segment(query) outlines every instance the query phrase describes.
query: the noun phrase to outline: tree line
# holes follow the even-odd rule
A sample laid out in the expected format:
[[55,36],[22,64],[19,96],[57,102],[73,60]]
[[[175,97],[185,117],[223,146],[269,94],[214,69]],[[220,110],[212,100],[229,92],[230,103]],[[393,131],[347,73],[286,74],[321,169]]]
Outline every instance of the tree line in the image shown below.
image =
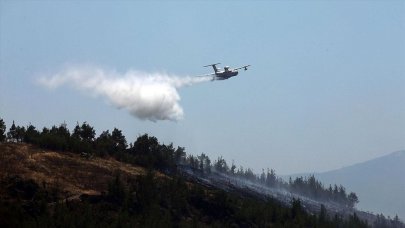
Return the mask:
[[220,157],[212,162],[204,153],[198,156],[188,155],[185,162],[191,169],[194,172],[204,175],[208,175],[215,172],[238,178],[272,188],[280,188],[304,196],[317,200],[327,202],[333,202],[345,207],[352,208],[359,202],[357,195],[353,192],[348,193],[343,185],[333,185],[335,186],[330,185],[326,187],[312,175],[308,177],[297,177],[293,179],[290,177],[288,182],[277,176],[274,169],[267,169],[267,172],[263,169],[261,174],[255,174],[251,168],[245,168],[241,166],[238,169],[234,163],[229,166],[224,158]]
[[128,144],[126,138],[119,129],[115,128],[110,132],[109,130],[103,131],[100,135],[96,137],[95,128],[86,122],[79,124],[78,122],[71,133],[64,122],[58,126],[55,125],[49,128],[45,127],[39,130],[31,124],[26,127],[17,125],[13,122],[7,133],[4,121],[0,118],[0,142],[6,141],[18,143],[23,142],[32,144],[40,147],[46,149],[58,151],[67,151],[83,155],[85,157],[97,156],[102,157],[110,156],[122,161],[150,168],[154,168],[164,172],[174,172],[178,164],[187,161],[184,147],[175,148],[172,143],[167,145],[160,143],[156,137],[150,136],[148,134],[140,135],[135,141]]
[[213,172],[220,173],[250,181],[269,187],[277,188],[281,188],[313,199],[330,202],[334,202],[347,207],[352,208],[359,202],[357,195],[353,192],[348,193],[342,185],[338,186],[337,185],[326,187],[312,175],[308,177],[298,177],[294,179],[290,178],[288,182],[278,177],[273,169],[262,170],[262,174],[256,175],[251,168],[238,167],[233,163],[229,166],[224,158],[220,157],[213,162],[205,153],[197,156],[191,154],[187,155],[183,147],[175,147],[171,144],[166,145],[159,142],[157,138],[146,134],[139,136],[135,141],[128,144],[126,138],[119,129],[115,128],[110,132],[109,130],[103,131],[97,138],[94,127],[85,122],[81,124],[77,123],[72,132],[70,132],[65,123],[49,128],[45,127],[40,131],[30,123],[27,127],[16,126],[14,120],[6,135],[6,127],[3,120],[0,118],[0,141],[6,140],[12,142],[24,142],[33,144],[46,149],[61,151],[70,151],[75,153],[79,153],[86,157],[95,156],[110,156],[114,157],[118,160],[159,170],[166,173],[177,172],[179,168],[184,167],[190,168],[192,171],[202,175],[209,175]]
[[[220,173],[258,183],[270,187],[278,187],[319,199],[340,202],[352,208],[358,200],[354,193],[347,194],[343,186],[330,186],[326,189],[313,175],[307,178],[299,177],[286,182],[277,176],[273,169],[262,170],[260,175],[255,174],[250,168],[237,167],[233,162],[230,166],[222,156],[213,162],[207,155],[187,155],[183,147],[175,147],[171,144],[166,145],[159,142],[156,137],[145,134],[138,137],[135,141],[128,144],[121,130],[115,128],[111,131],[104,131],[96,138],[95,129],[86,122],[79,124],[70,132],[65,123],[49,128],[45,127],[40,131],[30,123],[27,127],[16,126],[14,120],[7,133],[4,121],[0,117],[0,142],[28,143],[47,149],[77,153],[89,158],[89,156],[112,157],[121,161],[146,167],[148,171],[147,175],[139,177],[132,181],[123,184],[119,174],[108,184],[107,195],[88,197],[82,195],[80,202],[57,203],[55,208],[50,208],[48,203],[53,202],[56,189],[43,189],[33,181],[26,181],[18,179],[2,180],[2,185],[18,198],[27,196],[25,189],[29,189],[28,194],[31,199],[28,208],[21,200],[11,205],[1,201],[0,214],[8,218],[12,225],[32,226],[72,226],[86,224],[90,226],[150,226],[183,225],[188,226],[209,225],[222,227],[235,225],[250,226],[266,226],[283,227],[287,226],[332,227],[366,227],[367,223],[360,220],[355,214],[346,219],[338,216],[329,216],[323,204],[318,215],[311,215],[305,212],[299,200],[293,200],[291,208],[286,208],[270,198],[265,202],[247,198],[241,198],[231,193],[226,193],[221,190],[205,190],[199,185],[186,185],[185,181],[178,172],[181,168],[187,168],[201,175],[210,175],[214,173]],[[375,223],[376,227],[404,227],[397,217],[392,221],[380,214]],[[160,179],[155,177],[152,170],[158,170],[173,177]],[[24,220],[19,219],[28,210],[32,219]],[[110,224],[114,220],[117,224]]]

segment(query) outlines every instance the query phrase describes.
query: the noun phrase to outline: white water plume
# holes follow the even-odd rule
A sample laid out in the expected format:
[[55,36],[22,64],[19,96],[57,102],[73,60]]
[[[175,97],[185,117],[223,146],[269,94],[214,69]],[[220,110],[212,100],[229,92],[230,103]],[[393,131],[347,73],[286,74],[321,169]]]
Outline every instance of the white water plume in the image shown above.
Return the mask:
[[189,86],[197,83],[209,81],[212,77],[182,77],[160,73],[147,73],[139,71],[130,70],[124,73],[119,73],[115,71],[107,71],[98,67],[70,67],[54,75],[41,77],[39,83],[49,88],[55,88],[67,84],[84,91],[97,95],[105,97],[109,102],[118,108],[123,108],[127,110],[134,116],[140,119],[153,121],[164,120],[176,121],[183,118],[184,112],[179,103],[180,97],[177,90],[184,86]]

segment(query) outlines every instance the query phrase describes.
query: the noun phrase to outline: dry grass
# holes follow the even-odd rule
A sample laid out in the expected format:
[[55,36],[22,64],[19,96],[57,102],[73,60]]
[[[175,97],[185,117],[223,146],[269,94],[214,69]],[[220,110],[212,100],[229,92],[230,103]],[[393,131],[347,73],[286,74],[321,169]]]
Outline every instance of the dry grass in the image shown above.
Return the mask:
[[108,182],[119,172],[124,180],[135,176],[144,174],[145,170],[141,167],[137,167],[111,159],[97,158],[87,159],[77,154],[65,152],[46,151],[28,144],[18,143],[0,143],[0,179],[7,176],[18,175],[25,179],[32,179],[40,184],[48,186],[54,186],[61,189],[65,197],[70,197],[82,194],[99,194],[107,189]]

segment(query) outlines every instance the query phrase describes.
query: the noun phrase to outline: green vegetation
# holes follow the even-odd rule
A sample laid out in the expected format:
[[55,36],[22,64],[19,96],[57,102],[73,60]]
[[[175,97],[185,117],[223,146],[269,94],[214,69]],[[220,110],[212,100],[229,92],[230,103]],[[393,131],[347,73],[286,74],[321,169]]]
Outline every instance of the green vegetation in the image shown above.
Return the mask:
[[235,164],[229,166],[223,157],[220,157],[212,163],[209,157],[204,154],[197,156],[190,155],[186,156],[184,148],[179,147],[175,149],[172,144],[166,145],[159,143],[157,139],[146,134],[138,137],[136,141],[128,147],[126,138],[121,131],[115,128],[112,132],[104,131],[96,138],[95,132],[94,128],[85,122],[81,125],[77,124],[71,135],[66,124],[49,128],[43,128],[42,132],[37,131],[35,127],[29,124],[28,128],[15,126],[14,121],[8,133],[8,140],[14,142],[25,142],[34,144],[46,149],[61,151],[70,151],[82,154],[87,157],[94,156],[111,156],[121,161],[146,167],[153,168],[166,173],[176,173],[179,163],[189,167],[194,171],[202,175],[206,175],[212,172],[219,172],[231,176],[258,183],[268,187],[277,187],[312,198],[317,200],[330,201],[352,208],[358,203],[358,197],[354,192],[346,193],[344,186],[337,186],[326,188],[312,176],[305,178],[301,177],[291,180],[287,183],[277,177],[273,169],[268,169],[266,173],[263,171],[261,175],[257,175],[249,168],[245,169],[242,167],[236,168]]
[[17,200],[13,202],[0,202],[0,226],[5,227],[137,227],[169,227],[173,226],[186,227],[202,227],[206,226],[221,227],[320,227],[368,227],[365,223],[361,221],[354,215],[347,219],[339,217],[331,218],[326,215],[309,215],[303,208],[299,200],[295,200],[290,208],[281,205],[273,199],[259,200],[252,197],[242,197],[237,194],[214,189],[206,189],[196,184],[188,185],[179,175],[172,178],[157,178],[152,170],[145,175],[129,180],[125,183],[121,180],[119,174],[110,182],[107,193],[99,196],[82,195],[81,200],[63,201],[57,201],[57,189],[50,189],[41,187],[32,180],[23,180],[17,177],[13,177],[2,181],[2,186],[6,186],[9,195]]
[[[368,227],[367,223],[360,220],[355,214],[346,219],[337,215],[331,216],[323,206],[318,214],[310,214],[305,211],[299,199],[294,200],[290,208],[270,198],[265,200],[249,195],[209,188],[185,179],[182,175],[181,169],[187,168],[203,176],[216,172],[260,183],[270,187],[280,187],[312,197],[341,203],[349,208],[359,201],[354,193],[346,194],[344,187],[331,186],[326,189],[312,176],[307,179],[299,178],[285,183],[276,176],[274,170],[268,170],[260,175],[255,175],[251,169],[237,168],[233,163],[230,168],[222,157],[213,162],[204,153],[199,156],[187,155],[184,148],[162,144],[154,137],[146,134],[140,136],[128,146],[127,141],[120,130],[115,128],[112,132],[104,131],[96,138],[95,129],[87,123],[77,124],[71,134],[65,123],[49,128],[43,128],[41,132],[31,125],[26,128],[17,126],[13,123],[7,135],[7,141],[16,143],[24,142],[57,151],[77,153],[87,158],[94,156],[111,158],[134,165],[144,167],[149,171],[145,174],[123,180],[119,172],[110,181],[103,195],[81,195],[79,200],[64,200],[59,197],[60,189],[39,184],[32,180],[25,180],[17,176],[8,177],[0,180],[6,194],[0,199],[0,227],[7,227],[139,227],[198,227],[202,226],[227,227]],[[0,118],[0,135],[4,136],[5,123]],[[164,177],[157,175],[157,173],[165,173]]]
[[3,120],[3,119],[0,118],[0,142],[3,142],[6,138],[5,134],[6,128],[6,126]]

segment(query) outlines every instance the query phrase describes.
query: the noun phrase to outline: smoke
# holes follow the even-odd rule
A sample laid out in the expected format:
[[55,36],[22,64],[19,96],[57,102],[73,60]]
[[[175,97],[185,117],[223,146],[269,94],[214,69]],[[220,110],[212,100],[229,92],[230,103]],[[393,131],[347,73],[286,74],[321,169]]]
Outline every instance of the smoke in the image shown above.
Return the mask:
[[120,109],[122,108],[127,110],[134,116],[142,120],[149,120],[154,122],[160,120],[167,120],[176,121],[182,119],[184,115],[183,108],[179,105],[180,97],[178,90],[179,88],[211,80],[210,76],[202,77],[180,77],[163,73],[149,73],[138,71],[130,70],[124,73],[119,73],[115,71],[107,71],[97,67],[82,66],[80,67],[69,67],[56,74],[49,76],[44,76],[39,79],[40,84],[49,88],[54,89],[66,84],[89,93],[106,98],[111,104]]

